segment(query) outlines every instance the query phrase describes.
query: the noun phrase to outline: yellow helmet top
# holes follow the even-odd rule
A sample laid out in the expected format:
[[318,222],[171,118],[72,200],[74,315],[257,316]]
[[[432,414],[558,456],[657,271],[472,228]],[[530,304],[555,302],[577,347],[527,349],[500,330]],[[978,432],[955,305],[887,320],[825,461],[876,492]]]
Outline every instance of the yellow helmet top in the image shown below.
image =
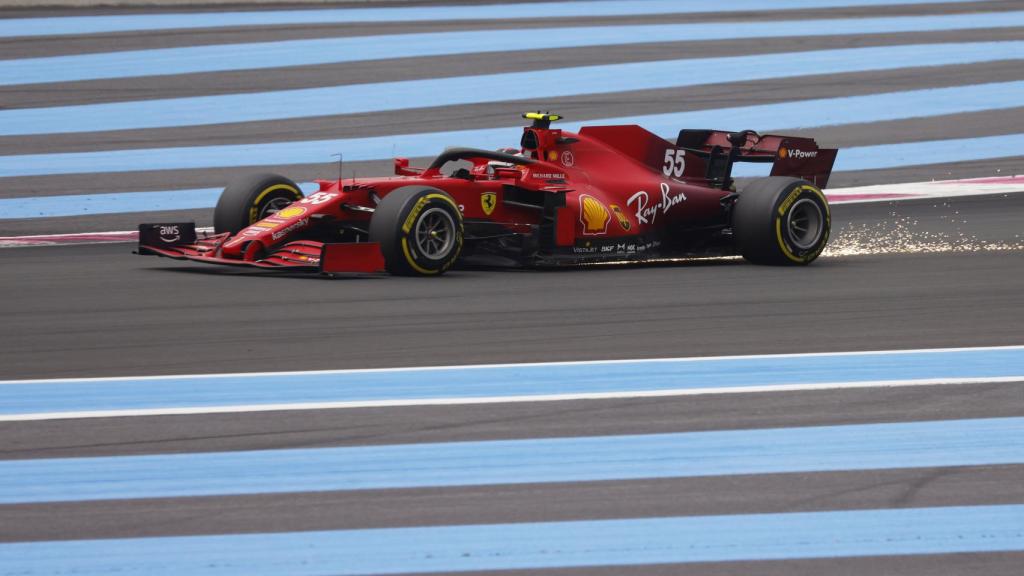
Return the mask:
[[561,115],[538,111],[536,112],[527,112],[522,114],[523,119],[533,120],[533,124],[532,127],[537,128],[546,129],[550,127],[551,122],[559,120],[563,118]]

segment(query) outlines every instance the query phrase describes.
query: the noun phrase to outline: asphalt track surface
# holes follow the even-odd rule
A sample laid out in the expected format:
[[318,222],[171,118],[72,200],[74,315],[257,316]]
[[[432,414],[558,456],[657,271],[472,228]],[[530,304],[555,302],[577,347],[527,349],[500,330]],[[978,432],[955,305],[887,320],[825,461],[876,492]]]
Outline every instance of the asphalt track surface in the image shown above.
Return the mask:
[[[432,280],[357,275],[335,278],[253,273],[131,255],[129,244],[1,249],[0,380],[731,355],[1021,345],[1024,330],[1024,194],[833,206],[833,252],[806,268],[760,267],[732,259],[547,271],[465,268]],[[0,543],[25,542],[660,517],[1005,505],[1024,503],[1024,464],[1009,464],[608,481],[9,504],[0,505]],[[1012,417],[1024,416],[1023,382],[964,385],[530,403],[0,422],[0,462],[63,458],[642,434]],[[119,133],[60,134],[0,139],[1,154],[262,141],[271,133],[280,139],[387,134],[412,125],[418,131],[491,126],[493,116],[520,110],[522,102],[422,111]],[[545,569],[530,574],[1019,574],[1024,552],[988,552]],[[746,84],[562,99],[549,106],[579,119],[674,110],[734,106],[783,100],[793,91],[793,81],[762,81]],[[219,78],[143,78],[130,88],[125,81],[0,89],[6,106],[55,105],[207,93],[214,83],[230,93],[265,89],[265,74],[241,71]],[[317,36],[328,27],[295,26],[70,37],[63,49],[45,39],[0,40],[6,58]],[[847,146],[1018,133],[1020,109],[805,130],[824,143]],[[216,186],[245,168],[3,178],[0,197]],[[1019,63],[991,63],[972,67],[812,77],[799,86],[803,98],[1023,79]],[[1018,158],[835,174],[835,185],[870,184],[1021,173]],[[208,211],[0,220],[0,235],[129,229],[142,218],[210,220]],[[452,64],[451,57],[418,61],[336,65],[281,70],[281,86],[301,87],[357,72],[368,82]],[[1017,1],[755,13],[749,19],[958,13],[1021,8]],[[500,60],[503,70],[654,58],[654,46],[567,50]],[[827,47],[1024,38],[1021,29],[991,32],[931,32],[918,35],[836,38]],[[708,56],[795,48],[782,40],[707,42],[673,47]],[[337,35],[409,32],[410,25],[385,23],[328,30]],[[331,175],[329,164],[279,167],[297,180]],[[459,75],[494,71],[495,61],[475,55],[460,63]],[[426,23],[416,31],[511,26],[499,22],[483,24]],[[664,18],[580,19],[573,24],[663,22]],[[358,163],[360,173],[383,173],[384,163]],[[826,46],[825,40],[807,38],[798,50]],[[514,26],[551,25],[538,18]]]
[[[133,256],[125,244],[3,250],[0,255],[6,275],[0,298],[19,305],[6,313],[5,377],[24,378],[448,364],[1019,344],[1024,257],[1020,250],[972,251],[972,246],[1019,242],[1021,196],[994,196],[952,200],[835,206],[835,230],[857,230],[883,222],[893,231],[916,220],[911,234],[898,233],[889,254],[827,257],[804,269],[762,267],[729,261],[557,271],[461,270],[431,281],[382,277],[320,278],[249,274]],[[297,531],[682,515],[758,513],[1017,503],[1023,498],[1022,466],[1008,465],[548,484],[47,503],[0,506],[0,542]],[[301,412],[0,423],[4,459],[25,459],[576,436],[1019,416],[1024,408],[1019,382],[983,386],[748,394],[712,397]],[[974,572],[1015,574],[1024,553],[987,553],[687,565],[686,569],[712,575],[750,571],[769,574],[885,572],[951,574]],[[681,566],[640,566],[605,570],[552,570],[544,573],[668,574]],[[933,238],[946,238],[965,251],[918,254]],[[970,213],[967,224],[949,217]]]
[[[920,348],[1017,344],[1024,316],[1019,297],[1024,286],[1021,217],[1024,195],[834,206],[834,246],[849,246],[853,253],[886,249],[895,253],[827,258],[802,269],[751,266],[737,259],[654,265],[539,271],[507,269],[466,269],[435,279],[351,276],[332,279],[303,275],[258,273],[132,255],[130,244],[2,249],[0,257],[7,281],[0,288],[0,299],[19,304],[6,313],[4,377],[27,378],[266,371],[287,368],[324,369],[574,360]],[[970,252],[973,246],[1016,246],[1018,250]],[[916,254],[942,244],[963,252]]]

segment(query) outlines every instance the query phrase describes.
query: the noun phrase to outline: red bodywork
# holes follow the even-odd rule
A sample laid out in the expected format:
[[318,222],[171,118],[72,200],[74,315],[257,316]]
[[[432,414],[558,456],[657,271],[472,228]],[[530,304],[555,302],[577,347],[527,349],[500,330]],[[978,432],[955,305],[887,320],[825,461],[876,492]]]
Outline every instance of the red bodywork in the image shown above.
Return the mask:
[[[798,176],[824,188],[837,151],[818,148],[813,139],[704,130],[683,130],[675,144],[634,125],[584,127],[578,134],[551,128],[544,122],[526,128],[518,155],[460,148],[446,150],[427,169],[410,168],[406,159],[396,158],[394,177],[318,181],[319,190],[234,234],[211,235],[202,239],[166,237],[151,230],[140,242],[140,252],[213,263],[339,272],[383,270],[383,259],[366,232],[378,200],[401,186],[422,185],[443,190],[455,200],[464,218],[467,254],[500,256],[527,265],[539,265],[731,252],[729,211],[736,194],[730,175],[733,162],[772,162],[772,175]],[[454,160],[461,168],[449,170]]]

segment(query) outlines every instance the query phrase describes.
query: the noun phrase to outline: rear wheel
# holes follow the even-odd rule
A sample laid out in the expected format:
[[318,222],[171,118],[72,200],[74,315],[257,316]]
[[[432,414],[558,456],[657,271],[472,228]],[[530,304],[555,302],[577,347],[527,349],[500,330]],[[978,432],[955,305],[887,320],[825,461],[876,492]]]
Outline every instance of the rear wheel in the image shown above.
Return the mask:
[[787,177],[771,177],[756,180],[743,189],[733,208],[733,229],[738,250],[745,259],[758,264],[805,265],[816,259],[825,247],[830,233],[830,214],[827,201],[822,191],[808,181]]
[[250,225],[279,211],[293,202],[303,199],[303,194],[297,185],[289,179],[275,174],[264,173],[250,175],[234,180],[222,193],[214,211],[214,228],[217,233],[228,232],[234,234]]
[[461,253],[463,242],[463,226],[462,215],[453,199],[446,193],[438,189],[424,186],[407,186],[395,190],[386,195],[377,206],[371,221],[369,231],[370,241],[380,243],[387,270],[392,274],[430,276],[442,274],[454,264]]

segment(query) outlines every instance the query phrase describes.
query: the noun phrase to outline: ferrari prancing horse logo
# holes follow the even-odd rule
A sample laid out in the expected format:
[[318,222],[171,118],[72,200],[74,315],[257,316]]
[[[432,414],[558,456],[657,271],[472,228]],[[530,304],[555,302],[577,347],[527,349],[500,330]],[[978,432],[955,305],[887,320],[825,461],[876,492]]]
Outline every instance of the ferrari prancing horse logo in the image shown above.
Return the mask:
[[492,214],[496,206],[496,193],[492,192],[486,192],[481,195],[481,205],[484,212],[488,216]]

